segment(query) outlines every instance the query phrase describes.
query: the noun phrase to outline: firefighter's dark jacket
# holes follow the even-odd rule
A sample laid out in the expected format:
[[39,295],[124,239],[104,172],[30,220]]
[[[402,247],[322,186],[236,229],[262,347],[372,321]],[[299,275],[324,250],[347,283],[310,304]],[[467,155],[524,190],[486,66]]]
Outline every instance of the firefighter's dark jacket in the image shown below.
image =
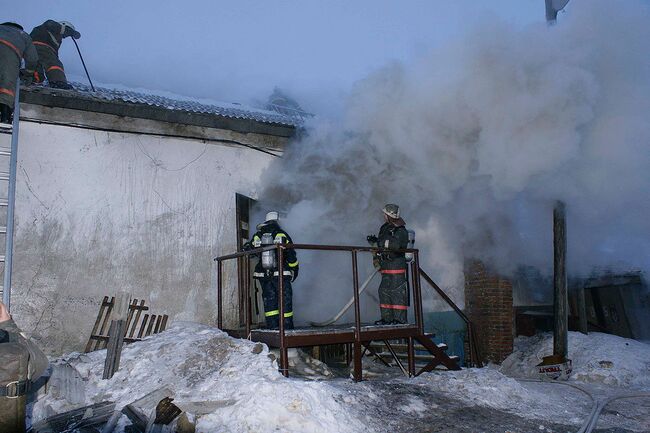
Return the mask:
[[0,25],[0,104],[3,104],[13,109],[15,96],[16,83],[19,77],[21,59],[25,59],[25,71],[28,76],[32,76],[37,66],[38,59],[38,55],[30,37],[28,34],[13,26],[7,25]]
[[404,249],[408,248],[408,231],[406,230],[404,221],[401,218],[394,222],[386,222],[380,229],[378,236],[377,247],[388,250],[379,254],[379,264],[381,270],[391,270],[406,269],[406,264],[405,253],[401,252],[389,251]]
[[73,36],[72,31],[73,30],[66,26],[66,33],[61,34],[62,26],[59,22],[52,20],[47,20],[42,24],[34,28],[30,34],[30,35],[35,44],[45,44],[54,51],[58,57],[58,51],[62,42],[62,39],[68,36]]
[[38,347],[30,340],[25,337],[12,319],[0,323],[0,330],[4,336],[8,336],[8,342],[22,344],[28,351],[30,356],[29,361],[29,365],[28,380],[35,381],[48,369],[48,359]]
[[[291,238],[279,225],[276,221],[272,220],[259,224],[257,227],[257,232],[252,236],[251,243],[255,249],[255,244],[260,242],[263,234],[270,233],[275,244],[289,244],[293,243]],[[296,253],[294,249],[289,248],[284,250],[283,275],[290,276],[292,270],[296,271],[299,266]],[[266,271],[262,266],[261,260],[259,260],[255,268],[254,275],[255,278],[270,278],[278,276],[277,269],[275,273]]]

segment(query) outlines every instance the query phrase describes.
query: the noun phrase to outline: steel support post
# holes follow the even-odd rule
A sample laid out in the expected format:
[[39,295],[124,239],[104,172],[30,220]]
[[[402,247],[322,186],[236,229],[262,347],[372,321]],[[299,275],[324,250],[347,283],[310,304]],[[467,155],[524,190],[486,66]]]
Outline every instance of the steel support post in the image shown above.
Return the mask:
[[285,336],[284,315],[284,277],[283,273],[284,269],[284,248],[280,246],[277,247],[278,269],[278,289],[279,301],[278,299],[280,346],[280,369],[282,374],[287,378],[289,374],[288,369],[288,350],[286,346]]

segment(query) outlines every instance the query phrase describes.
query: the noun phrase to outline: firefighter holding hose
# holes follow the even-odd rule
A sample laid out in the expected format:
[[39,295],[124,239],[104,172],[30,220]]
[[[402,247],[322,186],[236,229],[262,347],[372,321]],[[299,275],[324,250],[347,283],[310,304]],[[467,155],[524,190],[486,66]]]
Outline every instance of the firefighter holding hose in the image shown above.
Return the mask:
[[405,221],[400,217],[399,206],[395,204],[386,204],[382,210],[385,222],[380,229],[378,235],[371,235],[367,237],[368,243],[383,250],[376,254],[375,260],[378,264],[382,277],[378,292],[379,292],[381,317],[375,324],[379,325],[400,324],[407,324],[407,312],[409,304],[409,297],[407,279],[407,259],[405,253],[396,251],[409,248],[409,233],[405,227]]
[[72,87],[68,82],[64,70],[63,64],[59,57],[59,49],[64,38],[71,37],[75,39],[80,39],[81,35],[70,22],[62,21],[47,20],[42,24],[34,28],[30,35],[37,52],[38,52],[39,64],[38,68],[34,77],[36,82],[41,82],[47,77],[50,86],[63,89],[72,89]]
[[[299,270],[299,263],[294,249],[285,249],[284,254],[284,263],[278,264],[278,255],[276,250],[265,251],[260,254],[260,259],[255,268],[253,276],[262,285],[262,295],[264,304],[266,325],[270,329],[279,329],[279,301],[279,289],[278,284],[280,275],[282,271],[284,302],[284,329],[293,329],[292,284],[297,278]],[[244,244],[244,250],[248,250],[276,244],[292,244],[292,239],[280,226],[278,222],[279,216],[278,212],[272,211],[266,214],[265,221],[257,226],[257,231],[250,242]]]

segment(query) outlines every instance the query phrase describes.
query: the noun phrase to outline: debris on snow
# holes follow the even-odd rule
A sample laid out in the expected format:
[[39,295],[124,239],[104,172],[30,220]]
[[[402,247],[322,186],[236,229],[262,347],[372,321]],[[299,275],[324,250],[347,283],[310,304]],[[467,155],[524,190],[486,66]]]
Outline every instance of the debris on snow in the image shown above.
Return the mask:
[[[328,383],[285,378],[279,374],[277,362],[266,346],[245,340],[234,339],[217,329],[194,323],[178,323],[164,332],[128,346],[123,350],[120,370],[110,380],[101,380],[105,350],[84,354],[74,353],[54,362],[69,365],[83,381],[85,389],[83,393],[85,404],[106,400],[115,401],[117,410],[162,387],[166,387],[173,392],[174,403],[195,417],[198,432],[239,431],[274,432],[280,429],[284,432],[317,432],[326,431],[347,432],[366,431],[367,427],[354,415],[346,404],[346,391],[335,388]],[[34,421],[54,413],[60,413],[79,406],[66,400],[67,392],[61,390],[44,395],[34,406]]]
[[[587,335],[577,332],[569,332],[568,340],[569,356],[573,363],[573,372],[569,380],[581,382],[600,384],[612,386],[645,389],[650,389],[650,344],[609,334],[593,332]],[[536,365],[553,350],[553,337],[549,332],[531,337],[518,337],[515,341],[515,350],[502,364],[500,371],[509,376],[517,377],[538,378]]]

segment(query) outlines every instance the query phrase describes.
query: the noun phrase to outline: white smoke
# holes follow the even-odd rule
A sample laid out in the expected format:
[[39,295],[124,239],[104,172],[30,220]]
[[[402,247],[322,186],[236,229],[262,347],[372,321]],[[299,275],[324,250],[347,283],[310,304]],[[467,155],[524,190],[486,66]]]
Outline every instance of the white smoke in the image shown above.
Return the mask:
[[[552,28],[541,22],[523,29],[491,19],[467,36],[408,64],[391,64],[355,85],[343,124],[314,124],[307,137],[294,144],[266,174],[268,187],[261,198],[287,204],[288,214],[283,223],[298,243],[365,245],[365,235],[376,232],[382,222],[380,209],[387,202],[399,203],[408,227],[416,230],[423,268],[450,290],[453,298],[462,304],[463,264],[466,257],[481,258],[507,274],[520,264],[529,264],[549,272],[552,260],[552,207],[556,199],[567,204],[570,272],[575,276],[614,261],[647,270],[650,266],[650,14],[647,3],[574,0],[570,13],[564,14]],[[345,298],[349,292],[349,261],[347,256],[325,271],[320,256],[302,253],[302,295],[296,294],[297,302],[332,301],[329,294]]]

